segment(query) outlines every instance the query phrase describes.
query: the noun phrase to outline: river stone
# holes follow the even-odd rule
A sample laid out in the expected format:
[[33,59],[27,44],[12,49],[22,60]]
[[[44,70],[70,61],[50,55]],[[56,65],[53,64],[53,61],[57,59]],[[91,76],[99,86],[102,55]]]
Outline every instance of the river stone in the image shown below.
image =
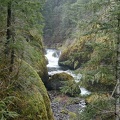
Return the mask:
[[74,80],[74,79],[71,75],[64,72],[60,73],[58,73],[51,76],[48,83],[48,89],[51,90],[57,90],[61,91],[66,94],[72,96],[76,96],[80,94],[81,93],[80,89],[78,85]]
[[58,57],[57,53],[55,52],[51,55],[54,57]]

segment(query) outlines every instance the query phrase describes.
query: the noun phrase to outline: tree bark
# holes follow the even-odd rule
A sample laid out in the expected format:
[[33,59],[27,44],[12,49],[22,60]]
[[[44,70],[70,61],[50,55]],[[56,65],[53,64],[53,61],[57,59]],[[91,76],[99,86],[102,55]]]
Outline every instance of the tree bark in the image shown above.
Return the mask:
[[117,62],[116,67],[116,78],[117,82],[116,95],[116,120],[120,120],[120,32],[119,34],[120,30],[120,14],[118,14],[118,27],[117,25],[118,29],[117,34],[118,34],[117,45],[117,60],[116,64]]
[[11,2],[9,2],[7,8],[7,28],[6,37],[5,50],[5,54],[8,55],[9,53],[9,45],[11,37],[11,27],[10,29],[12,20],[11,6]]
[[[15,55],[14,56],[15,53],[14,48],[12,48],[11,55],[10,67],[9,71],[12,72],[13,71],[13,67]],[[13,45],[15,41],[14,36],[14,34],[12,38],[13,40]]]
[[[14,33],[11,31],[13,31],[11,27],[12,23],[12,17],[13,19],[12,14],[12,7],[11,9],[12,2],[10,2],[12,1],[8,2],[7,9],[7,27],[6,38],[5,49],[5,53],[7,57],[9,57],[9,55],[10,55],[10,66],[9,71],[12,72],[13,71],[14,57],[14,50],[12,47],[12,50],[10,49],[9,44],[10,42],[14,44]],[[6,58],[8,59],[9,59],[9,58]],[[11,53],[11,56],[10,54]]]

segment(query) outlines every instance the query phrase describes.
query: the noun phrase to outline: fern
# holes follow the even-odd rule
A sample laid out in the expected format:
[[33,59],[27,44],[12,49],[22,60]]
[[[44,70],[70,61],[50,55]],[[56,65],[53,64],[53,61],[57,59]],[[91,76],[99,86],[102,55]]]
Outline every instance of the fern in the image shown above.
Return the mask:
[[19,116],[19,114],[17,112],[13,111],[12,112],[9,108],[10,104],[14,104],[13,101],[14,100],[17,98],[13,96],[8,96],[10,97],[7,97],[2,100],[0,100],[0,119],[2,120],[6,120],[10,118],[15,118]]

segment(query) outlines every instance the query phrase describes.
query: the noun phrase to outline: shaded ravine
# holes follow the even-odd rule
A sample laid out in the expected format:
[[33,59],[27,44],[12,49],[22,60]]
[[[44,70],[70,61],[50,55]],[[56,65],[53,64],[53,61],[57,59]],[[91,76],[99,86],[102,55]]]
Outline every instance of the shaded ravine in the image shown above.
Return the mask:
[[[83,98],[77,97],[70,97],[66,95],[61,94],[59,91],[53,90],[52,91],[48,91],[51,101],[51,106],[53,111],[54,117],[55,120],[72,120],[79,119],[80,116],[79,115],[80,112],[83,111],[86,106],[85,100]],[[67,68],[59,66],[58,63],[59,57],[61,53],[59,50],[53,49],[46,49],[46,53],[45,57],[46,56],[48,60],[48,66],[47,64],[48,72],[49,76],[50,76],[57,73],[65,72],[73,76],[76,82],[80,81],[81,77],[82,77],[81,74],[77,74],[77,75],[72,71]],[[82,92],[81,91],[82,95],[87,94],[89,93],[83,88],[80,88]]]
[[[75,81],[78,82],[79,82],[82,76],[81,74],[77,74],[73,71],[67,68],[59,66],[58,63],[59,57],[61,53],[61,51],[54,49],[46,49],[46,55],[45,56],[47,57],[48,61],[47,69],[48,67],[48,73],[50,76],[57,73],[65,72],[69,74],[74,77]],[[91,92],[88,92],[85,88],[81,87],[80,86],[81,94],[82,95],[88,94]]]

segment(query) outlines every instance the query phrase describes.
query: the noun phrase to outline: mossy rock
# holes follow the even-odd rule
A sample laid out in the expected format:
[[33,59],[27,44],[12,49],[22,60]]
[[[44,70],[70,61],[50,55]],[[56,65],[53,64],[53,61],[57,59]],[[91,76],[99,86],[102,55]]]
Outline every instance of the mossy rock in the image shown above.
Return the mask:
[[17,112],[20,115],[14,120],[54,120],[53,115],[50,104],[50,101],[48,96],[47,91],[42,81],[37,73],[29,64],[24,61],[22,61],[19,63],[20,65],[19,71],[18,78],[14,84],[13,89],[12,88],[11,93],[16,97],[19,99],[13,102],[15,102],[15,106],[12,106],[11,108],[12,110]]
[[[36,42],[33,43],[32,40],[28,42],[26,40],[22,40],[24,41],[21,41],[22,47],[23,45],[23,50],[24,52],[20,54],[22,54],[22,58],[20,59],[22,59],[32,66],[37,72],[44,83],[46,86],[47,81],[49,77],[48,76],[48,71],[46,66],[47,64],[46,59],[43,53],[44,53],[43,51],[43,47],[40,42],[40,46],[38,42],[36,46]],[[30,38],[33,39],[35,38]]]
[[64,72],[55,74],[52,76],[51,77],[49,80],[48,85],[48,89],[53,90],[60,90],[62,92],[71,96],[75,96],[80,94],[80,90],[78,85],[75,83],[74,78],[70,75]]
[[90,54],[92,53],[92,47],[86,44],[91,38],[90,36],[84,36],[79,39],[81,40],[77,40],[76,42],[73,42],[70,46],[63,50],[60,56],[59,61],[60,62],[58,62],[60,66],[65,66],[69,68],[74,70],[80,68],[82,64],[87,62],[90,58]]
[[69,114],[69,120],[76,120],[77,118],[77,117],[76,113],[72,112],[67,113]]

